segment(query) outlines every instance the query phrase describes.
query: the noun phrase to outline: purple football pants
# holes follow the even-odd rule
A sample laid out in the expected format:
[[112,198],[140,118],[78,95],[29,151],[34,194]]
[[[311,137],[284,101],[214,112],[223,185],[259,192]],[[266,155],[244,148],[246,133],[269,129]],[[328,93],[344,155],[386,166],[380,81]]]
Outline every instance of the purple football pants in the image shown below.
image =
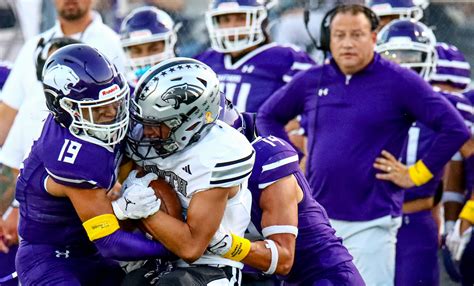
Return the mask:
[[437,256],[438,244],[438,229],[430,210],[426,210],[411,214],[404,214],[402,220],[402,225],[398,232],[396,248],[396,264],[395,285],[399,286],[414,285],[420,285],[435,286],[439,285],[439,268]]
[[18,284],[18,278],[11,274],[15,273],[15,256],[17,252],[18,246],[11,246],[8,253],[7,254],[3,253],[0,253],[0,285],[5,286],[17,286]]
[[328,286],[366,286],[359,272],[353,263],[349,261],[350,262],[345,262],[327,270],[323,273],[311,278],[304,281],[299,281],[294,283],[290,283],[283,281],[281,285],[287,286],[294,285]]
[[83,247],[64,247],[49,245],[30,244],[24,241],[22,241],[18,250],[16,261],[16,267],[20,281],[24,285],[66,285],[70,286],[83,285],[119,285],[125,274],[120,267],[117,262],[102,257],[94,246],[90,245]]

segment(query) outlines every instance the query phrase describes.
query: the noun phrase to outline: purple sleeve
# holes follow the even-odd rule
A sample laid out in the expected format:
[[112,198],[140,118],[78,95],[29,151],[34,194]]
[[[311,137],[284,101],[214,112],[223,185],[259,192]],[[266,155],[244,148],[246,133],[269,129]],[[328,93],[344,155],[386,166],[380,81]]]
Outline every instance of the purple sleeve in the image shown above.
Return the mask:
[[310,68],[316,65],[316,63],[309,56],[306,52],[300,50],[296,51],[293,49],[288,49],[291,53],[285,57],[289,59],[290,59],[289,64],[290,66],[283,76],[283,80],[288,83],[296,74],[302,71],[308,70]]
[[450,103],[442,96],[434,91],[430,86],[414,73],[404,73],[404,87],[400,92],[400,97],[403,107],[407,112],[411,116],[435,131],[437,135],[431,147],[425,155],[421,159],[433,175],[439,172],[461,146],[465,142],[469,139],[469,131],[465,125],[462,117]]
[[[293,150],[294,151],[284,151],[274,155],[266,160],[262,166],[263,171],[260,174],[258,181],[259,187],[263,189],[270,183],[275,182],[285,177],[297,172],[299,170],[299,164],[297,152]],[[281,166],[274,168],[269,168],[267,167],[273,165],[277,164]]]
[[3,87],[4,83],[5,83],[8,76],[11,70],[9,66],[5,64],[0,62],[0,91]]
[[109,235],[94,241],[101,254],[105,257],[122,261],[127,261],[142,260],[152,258],[172,258],[174,255],[169,251],[160,243],[156,241],[147,239],[146,237],[139,233],[131,233],[120,230],[118,230]]
[[257,126],[259,133],[265,136],[273,135],[283,139],[288,142],[290,141],[285,131],[284,127],[290,120],[303,113],[304,109],[304,103],[306,99],[306,95],[312,88],[307,85],[315,81],[309,78],[314,76],[313,69],[299,73],[288,83],[271,95],[260,108],[257,114]]

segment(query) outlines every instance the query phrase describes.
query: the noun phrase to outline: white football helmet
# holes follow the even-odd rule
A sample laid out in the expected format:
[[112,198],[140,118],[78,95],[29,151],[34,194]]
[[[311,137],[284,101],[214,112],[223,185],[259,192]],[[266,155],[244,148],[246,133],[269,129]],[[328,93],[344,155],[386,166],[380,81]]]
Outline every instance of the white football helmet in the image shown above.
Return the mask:
[[[131,103],[130,120],[131,124],[128,136],[128,151],[132,158],[136,161],[161,157],[166,157],[184,149],[200,139],[219,116],[220,95],[217,75],[206,65],[194,59],[178,57],[164,61],[150,69],[139,81]],[[164,124],[170,132],[165,136],[155,137],[147,136],[147,129],[160,128]]]

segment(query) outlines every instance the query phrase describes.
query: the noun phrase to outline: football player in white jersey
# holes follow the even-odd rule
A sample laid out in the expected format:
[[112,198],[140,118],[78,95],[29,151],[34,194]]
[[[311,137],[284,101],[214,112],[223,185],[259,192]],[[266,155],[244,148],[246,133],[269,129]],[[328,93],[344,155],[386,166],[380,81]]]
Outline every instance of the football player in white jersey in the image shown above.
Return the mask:
[[[255,156],[252,146],[242,134],[218,120],[220,99],[219,82],[215,73],[206,65],[196,60],[185,58],[175,58],[164,61],[148,70],[138,82],[131,108],[131,124],[128,137],[128,153],[138,166],[144,169],[147,173],[152,172],[165,179],[177,193],[183,208],[185,221],[180,221],[160,211],[153,216],[143,221],[154,238],[162,242],[168,249],[181,258],[177,269],[161,277],[157,285],[209,285],[233,285],[240,284],[240,269],[244,266],[240,261],[250,250],[250,244],[243,240],[236,241],[229,252],[222,257],[205,251],[218,228],[242,237],[250,221],[251,195],[247,187],[247,181],[253,167]],[[139,180],[136,176],[136,172],[132,172],[128,180]]]

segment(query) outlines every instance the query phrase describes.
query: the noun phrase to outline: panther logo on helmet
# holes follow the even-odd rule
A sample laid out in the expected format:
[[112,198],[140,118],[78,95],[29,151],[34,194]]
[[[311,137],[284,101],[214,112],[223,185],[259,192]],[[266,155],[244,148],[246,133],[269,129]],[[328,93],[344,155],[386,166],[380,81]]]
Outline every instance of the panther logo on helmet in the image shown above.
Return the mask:
[[174,100],[174,108],[179,109],[181,103],[189,104],[193,102],[198,98],[199,98],[204,91],[204,89],[198,86],[186,83],[171,87],[162,95],[162,100],[169,103],[169,100]]
[[76,73],[69,67],[64,65],[57,64],[57,65],[47,69],[44,75],[43,83],[47,85],[53,87],[57,90],[61,90],[64,95],[68,95],[71,91],[71,87],[75,86],[80,80]]

